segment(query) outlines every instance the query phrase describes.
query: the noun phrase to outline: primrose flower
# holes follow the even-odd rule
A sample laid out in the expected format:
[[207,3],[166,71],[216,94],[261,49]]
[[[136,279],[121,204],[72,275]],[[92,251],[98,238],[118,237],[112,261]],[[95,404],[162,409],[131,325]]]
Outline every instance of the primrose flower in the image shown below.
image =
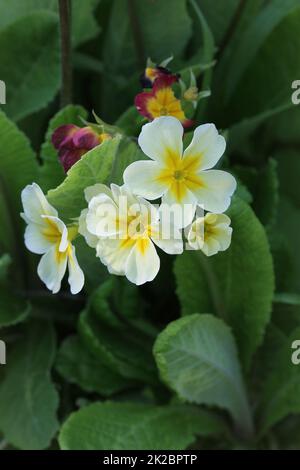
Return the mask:
[[165,77],[160,77],[155,80],[153,87],[151,91],[145,91],[135,96],[135,106],[140,114],[150,120],[154,119],[161,116],[172,116],[178,119],[186,127],[192,126],[193,122],[186,117],[181,105],[181,101],[177,99],[172,88],[172,84],[178,80],[176,76],[172,75],[165,75]]
[[58,218],[58,214],[55,208],[49,204],[40,187],[35,183],[24,187],[21,195],[24,212],[20,214],[27,224],[24,237],[26,248],[34,253],[43,255],[38,265],[38,274],[40,278],[53,293],[57,293],[60,289],[62,280],[68,266],[69,272],[69,276],[68,280],[72,294],[76,294],[83,288],[84,282],[84,275],[78,263],[72,241],[77,234],[77,227],[71,227],[67,228],[63,222]]
[[232,229],[230,226],[231,220],[226,214],[218,214],[208,213],[203,217],[197,218],[191,225],[188,235],[188,240],[189,246],[195,250],[200,250],[207,256],[211,256],[220,251],[225,251],[230,246],[232,234]]
[[124,183],[130,188],[132,192],[147,199],[152,200],[162,197],[162,203],[171,205],[176,204],[182,206],[183,216],[179,226],[184,227],[191,223],[195,213],[196,206],[200,205],[207,211],[218,213],[222,213],[228,208],[232,195],[236,188],[236,181],[232,175],[222,170],[211,170],[223,155],[226,145],[225,140],[217,131],[214,124],[204,124],[195,129],[193,139],[183,153],[183,128],[180,122],[173,117],[161,117],[143,126],[138,141],[142,151],[151,159],[147,161],[136,161],[129,165],[124,172]]
[[182,253],[183,249],[182,235],[180,230],[167,223],[165,228],[159,218],[159,211],[145,199],[135,196],[124,186],[120,187],[113,184],[109,188],[103,185],[96,185],[86,189],[85,194],[89,207],[82,212],[79,222],[79,232],[85,237],[88,244],[96,248],[96,252],[102,263],[107,266],[109,272],[118,275],[125,275],[133,284],[140,285],[154,279],[160,269],[160,260],[156,251],[155,244],[168,254],[177,254]]
[[88,126],[81,128],[72,124],[62,125],[55,130],[52,136],[52,144],[58,151],[59,158],[65,172],[66,172],[87,152],[111,137],[108,133],[98,133],[90,127]]

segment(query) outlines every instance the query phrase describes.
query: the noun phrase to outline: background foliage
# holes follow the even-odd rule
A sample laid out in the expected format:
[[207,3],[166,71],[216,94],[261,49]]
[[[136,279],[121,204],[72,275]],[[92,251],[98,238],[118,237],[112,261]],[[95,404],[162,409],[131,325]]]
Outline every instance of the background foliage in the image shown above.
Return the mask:
[[[56,0],[0,0],[0,77],[7,85],[7,104],[0,109],[0,337],[7,343],[7,365],[0,368],[0,448],[40,449],[51,448],[73,449],[300,448],[300,368],[291,363],[292,340],[300,337],[299,231],[300,109],[291,103],[291,82],[300,78],[300,4],[298,0],[215,0],[72,0],[72,54],[74,82],[73,104],[60,110],[58,94],[61,82],[59,17]],[[213,122],[227,135],[227,150],[221,164],[238,178],[238,189],[229,213],[235,233],[229,250],[210,259],[188,251],[177,259],[162,256],[162,268],[155,282],[138,289],[124,279],[111,277],[82,240],[77,241],[78,258],[88,277],[84,293],[72,298],[65,289],[54,297],[44,289],[36,275],[37,257],[24,250],[23,224],[20,218],[20,190],[31,181],[39,183],[66,222],[84,207],[83,188],[96,182],[121,182],[124,168],[142,155],[135,141],[142,121],[133,107],[134,95],[140,91],[139,78],[148,56],[158,62],[173,54],[172,69],[185,75],[191,67],[198,77],[199,88],[211,88],[211,97],[198,103],[196,123]],[[53,129],[66,122],[78,124],[94,110],[105,121],[119,126],[126,134],[90,151],[65,177],[50,139]]]

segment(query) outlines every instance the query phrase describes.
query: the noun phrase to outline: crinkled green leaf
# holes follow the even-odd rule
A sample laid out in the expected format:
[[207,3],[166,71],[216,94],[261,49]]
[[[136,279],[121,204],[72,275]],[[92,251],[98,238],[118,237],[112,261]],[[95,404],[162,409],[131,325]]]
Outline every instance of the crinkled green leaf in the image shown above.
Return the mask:
[[77,385],[84,390],[88,392],[96,392],[104,396],[110,396],[122,390],[130,388],[133,382],[128,381],[105,366],[105,364],[91,354],[77,336],[71,336],[64,341],[58,353],[56,360],[56,369],[64,379],[73,384]]
[[224,317],[233,329],[244,365],[248,368],[252,356],[262,340],[266,326],[270,317],[274,286],[274,279],[272,259],[264,229],[248,205],[239,199],[235,199],[227,213],[232,220],[233,234],[231,246],[227,251],[208,258],[200,252],[187,251],[175,260],[175,273],[177,281],[177,292],[181,303],[183,315],[187,315],[197,312],[203,312],[212,311]]
[[1,287],[0,290],[0,328],[14,325],[20,322],[25,320],[28,316],[31,310],[31,308],[28,302],[20,299],[11,291],[11,287],[7,288]]
[[252,430],[251,416],[241,373],[235,342],[230,330],[223,321],[208,314],[193,314],[170,323],[159,335],[154,346],[154,354],[163,381],[182,398],[186,401],[199,404],[212,405],[224,408],[230,412],[236,423],[246,434],[251,434]]
[[276,364],[268,374],[265,379],[261,395],[260,412],[260,433],[263,434],[275,424],[289,414],[300,413],[300,370],[299,365],[292,363],[292,354],[297,350],[292,348],[293,340],[300,340],[300,330],[298,327],[285,342],[279,350],[273,350],[273,364]]
[[184,406],[159,406],[124,403],[108,403],[94,403],[72,414],[63,425],[59,437],[60,448],[64,450],[183,450],[195,441],[196,435],[205,436],[223,433],[223,424],[210,414],[194,407]]
[[3,108],[9,117],[18,120],[46,106],[54,97],[59,88],[60,78],[60,55],[58,21],[57,15],[49,12],[35,12],[16,21],[0,31],[0,50],[1,78],[6,84],[6,103]]
[[0,391],[0,428],[4,435],[6,440],[17,448],[34,450],[48,447],[58,427],[56,413],[58,405],[58,395],[50,377],[50,369],[53,362],[55,351],[55,338],[52,326],[46,323],[29,324],[22,339],[18,341],[14,349],[8,351],[9,355],[5,369],[1,370]]

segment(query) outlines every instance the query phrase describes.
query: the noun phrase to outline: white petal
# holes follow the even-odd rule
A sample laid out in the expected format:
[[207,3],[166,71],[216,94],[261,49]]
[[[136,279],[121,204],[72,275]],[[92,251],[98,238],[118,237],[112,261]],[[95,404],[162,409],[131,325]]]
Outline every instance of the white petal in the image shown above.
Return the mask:
[[29,223],[25,230],[24,239],[25,245],[28,250],[34,253],[38,254],[42,254],[48,251],[53,244],[44,236],[42,232],[43,226],[38,224],[33,223]]
[[183,251],[183,243],[181,230],[171,224],[163,224],[161,222],[153,226],[151,234],[151,238],[154,243],[165,252],[169,254],[181,254]]
[[207,256],[212,256],[218,253],[219,250],[220,252],[220,246],[219,242],[216,238],[210,237],[208,237],[210,238],[206,241],[201,249],[203,253]]
[[203,248],[204,242],[204,222],[205,218],[203,217],[199,217],[191,224],[187,237],[189,246],[195,250],[198,250]]
[[172,190],[169,190],[162,198],[162,203],[160,207],[161,218],[166,219],[171,216],[171,222],[178,228],[183,228],[191,223],[195,213],[197,201],[195,195],[191,191],[186,188],[182,197],[179,202],[176,196]]
[[82,289],[84,285],[84,274],[82,270],[79,265],[76,257],[75,248],[73,245],[70,245],[68,252],[68,264],[69,274],[68,281],[70,286],[71,294],[75,294],[79,293]]
[[153,280],[156,276],[159,270],[160,266],[160,260],[155,248],[151,240],[149,239],[144,239],[142,243],[138,242],[135,244],[130,253],[127,260],[125,270],[125,274],[129,281],[137,285],[140,285]]
[[58,251],[58,246],[53,245],[42,257],[39,263],[38,268],[38,274],[41,280],[44,282],[48,289],[52,291],[52,293],[56,293],[60,290],[61,284],[62,279],[66,271],[67,263],[67,252],[62,253]]
[[194,193],[198,200],[198,204],[202,206],[207,211],[218,213],[224,212],[229,207],[232,195],[236,188],[236,179],[230,174],[221,170],[210,170],[197,173],[203,182],[203,186],[200,186]]
[[37,223],[41,223],[41,215],[46,215],[57,216],[57,212],[55,208],[49,204],[47,200],[40,187],[35,183],[30,184],[32,185],[28,185],[22,190],[21,196],[24,212],[25,218],[30,221]]
[[97,246],[97,255],[105,266],[107,266],[110,273],[120,275],[125,275],[125,268],[128,256],[133,246],[134,242],[127,242],[126,244],[124,240],[105,238],[107,239],[99,239]]
[[224,153],[226,146],[226,142],[223,136],[219,135],[217,130],[214,124],[205,124],[200,126],[195,129],[193,138],[190,144],[187,148],[184,153],[184,158],[189,157],[198,157],[200,165],[199,169],[203,170],[208,169],[214,167]]
[[163,164],[168,156],[168,155],[175,154],[181,157],[183,146],[182,140],[183,134],[183,128],[179,120],[173,117],[168,116],[164,116],[155,119],[151,122],[143,126],[138,139],[138,142],[143,152],[150,158]]
[[[61,237],[59,243],[59,252],[63,252],[67,249],[68,245],[68,231],[66,226],[62,220],[57,217],[53,216],[48,216],[42,215],[41,217],[46,225],[48,220],[52,226],[53,225],[57,228],[57,232],[61,234]],[[56,243],[59,241],[57,240],[54,242]]]
[[136,161],[129,165],[126,169],[123,176],[125,184],[130,188],[132,192],[145,198],[152,200],[156,199],[162,196],[167,190],[169,186],[164,181],[159,179],[160,174],[162,171],[162,167],[158,163],[151,161]]
[[88,210],[86,217],[86,221],[87,229],[91,234],[98,237],[114,235],[119,232],[117,222],[119,211],[117,206],[111,198],[105,194],[101,194],[94,197],[90,200]]
[[84,192],[86,201],[89,202],[93,197],[103,193],[108,195],[108,196],[112,197],[112,194],[110,190],[106,185],[99,183],[96,184],[88,187],[84,190]]
[[78,231],[85,239],[87,244],[92,248],[96,248],[98,241],[98,237],[90,233],[87,228],[86,221],[86,216],[88,212],[88,209],[84,209],[81,213],[81,214],[78,221],[79,224]]

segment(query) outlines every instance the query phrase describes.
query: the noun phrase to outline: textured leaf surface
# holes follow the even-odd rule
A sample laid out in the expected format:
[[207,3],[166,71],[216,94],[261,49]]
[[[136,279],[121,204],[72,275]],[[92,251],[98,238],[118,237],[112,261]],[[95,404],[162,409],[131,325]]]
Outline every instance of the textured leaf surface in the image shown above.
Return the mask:
[[157,406],[123,403],[111,403],[95,403],[72,414],[62,427],[59,438],[60,447],[64,450],[183,450],[194,442],[196,435],[211,435],[222,432],[222,424],[211,415],[196,408],[185,406]]
[[188,251],[176,259],[175,266],[175,273],[177,281],[177,291],[182,307],[182,311],[184,315],[200,312],[214,311],[224,317],[233,328],[243,363],[248,367],[252,355],[262,340],[265,329],[270,317],[274,286],[274,280],[272,260],[265,232],[262,226],[248,205],[243,201],[236,199],[227,212],[232,221],[233,233],[232,242],[229,249],[210,258],[206,257],[199,252]]
[[50,324],[41,324],[35,323],[28,326],[24,337],[10,354],[8,364],[1,369],[0,392],[0,428],[8,442],[21,449],[42,449],[48,447],[58,427],[56,412],[58,405],[58,396],[50,377],[50,369],[53,362],[55,351],[55,345],[54,332]]
[[250,412],[243,383],[234,339],[230,330],[223,321],[208,314],[194,314],[175,321],[169,324],[157,338],[154,348],[154,353],[163,381],[186,401],[199,404],[214,405],[225,409],[230,412],[237,424],[246,432],[250,433],[252,428]]

